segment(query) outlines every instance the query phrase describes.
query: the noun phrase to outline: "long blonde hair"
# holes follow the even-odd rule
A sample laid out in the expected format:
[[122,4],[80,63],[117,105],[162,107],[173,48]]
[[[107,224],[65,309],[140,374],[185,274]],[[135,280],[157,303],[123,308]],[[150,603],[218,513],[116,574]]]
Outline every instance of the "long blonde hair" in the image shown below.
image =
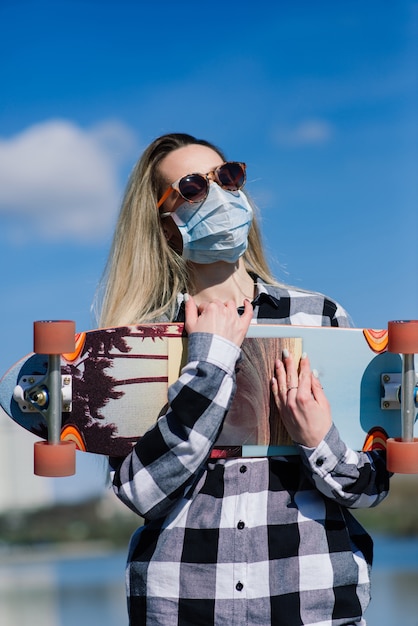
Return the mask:
[[[130,177],[123,200],[106,266],[97,293],[98,322],[101,327],[140,323],[160,318],[172,319],[176,306],[178,293],[191,290],[191,279],[187,264],[168,244],[161,227],[156,204],[163,191],[164,182],[159,173],[159,163],[172,151],[191,144],[203,145],[212,149],[225,161],[225,156],[215,145],[186,134],[174,133],[161,136],[151,143],[141,156]],[[246,269],[259,275],[265,282],[274,283],[263,252],[259,228],[255,216],[249,234],[247,250],[243,256]]]

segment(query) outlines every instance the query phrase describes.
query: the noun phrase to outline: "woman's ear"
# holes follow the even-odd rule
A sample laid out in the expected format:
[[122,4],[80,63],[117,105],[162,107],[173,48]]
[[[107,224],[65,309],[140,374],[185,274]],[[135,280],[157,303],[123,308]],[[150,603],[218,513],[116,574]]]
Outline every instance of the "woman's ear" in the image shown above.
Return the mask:
[[168,216],[161,221],[161,227],[165,238],[170,247],[178,254],[181,255],[183,247],[183,242],[181,234],[175,223],[172,218]]
[[166,237],[167,242],[169,242],[171,238],[172,234],[170,233],[168,228],[164,225],[163,224],[162,228],[165,239]]

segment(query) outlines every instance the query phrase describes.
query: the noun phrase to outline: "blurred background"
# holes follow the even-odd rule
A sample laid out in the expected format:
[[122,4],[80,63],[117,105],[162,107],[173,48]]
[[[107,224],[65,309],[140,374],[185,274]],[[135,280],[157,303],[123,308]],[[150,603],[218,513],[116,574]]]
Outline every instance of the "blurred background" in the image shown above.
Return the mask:
[[[414,0],[293,0],[195,3],[190,1],[96,0],[0,0],[0,274],[1,278],[0,375],[32,348],[32,322],[37,319],[75,319],[78,331],[96,327],[92,304],[106,259],[124,187],[134,163],[151,140],[166,132],[188,132],[219,145],[230,159],[247,162],[248,190],[261,210],[262,230],[270,264],[278,279],[303,288],[321,291],[338,300],[351,314],[357,327],[385,328],[388,320],[418,318],[418,248],[416,244],[418,193],[418,1]],[[122,571],[129,534],[139,523],[109,492],[105,459],[79,454],[77,476],[57,481],[32,476],[32,439],[0,412],[0,622],[9,626],[32,624],[34,606],[44,626],[100,623],[104,626],[126,623]],[[377,536],[374,600],[368,624],[417,626],[418,519],[413,505],[418,491],[417,478],[395,477],[392,496],[380,507],[361,519]]]

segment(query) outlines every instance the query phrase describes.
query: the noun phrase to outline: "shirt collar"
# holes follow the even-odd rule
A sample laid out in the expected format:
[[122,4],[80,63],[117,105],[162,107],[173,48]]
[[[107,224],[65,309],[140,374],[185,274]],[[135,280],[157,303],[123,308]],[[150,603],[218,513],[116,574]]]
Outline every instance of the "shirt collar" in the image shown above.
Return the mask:
[[[268,292],[268,286],[264,284],[259,276],[252,274],[255,284],[255,296],[252,302],[253,309],[256,310],[261,306],[266,304],[278,309],[280,304],[279,300]],[[185,317],[184,308],[184,293],[179,293],[177,297],[177,310],[174,321],[180,322],[184,322]],[[242,306],[237,309],[240,314],[243,312],[244,308]]]

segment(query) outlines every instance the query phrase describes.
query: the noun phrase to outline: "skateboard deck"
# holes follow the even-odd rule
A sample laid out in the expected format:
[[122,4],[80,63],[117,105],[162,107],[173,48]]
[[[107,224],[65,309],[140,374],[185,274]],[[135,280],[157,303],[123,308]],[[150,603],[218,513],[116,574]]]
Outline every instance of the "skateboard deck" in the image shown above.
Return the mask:
[[[295,451],[282,425],[270,391],[275,359],[287,347],[297,358],[303,351],[308,354],[311,364],[317,371],[332,409],[333,418],[342,438],[349,447],[357,450],[384,447],[386,436],[401,437],[401,413],[398,401],[402,360],[399,355],[387,352],[387,331],[381,330],[269,325],[251,325],[242,347],[243,357],[237,372],[237,392],[212,456],[263,456],[269,454],[291,454]],[[141,325],[95,330],[77,334],[75,353],[61,355],[61,368],[63,403],[61,440],[73,440],[79,450],[113,456],[125,456],[166,409],[168,386],[176,381],[187,358],[187,338],[181,323]],[[18,424],[42,439],[48,439],[48,427],[41,407],[35,407],[27,399],[33,386],[47,386],[48,356],[31,353],[7,370],[0,383],[0,403],[5,412]]]

